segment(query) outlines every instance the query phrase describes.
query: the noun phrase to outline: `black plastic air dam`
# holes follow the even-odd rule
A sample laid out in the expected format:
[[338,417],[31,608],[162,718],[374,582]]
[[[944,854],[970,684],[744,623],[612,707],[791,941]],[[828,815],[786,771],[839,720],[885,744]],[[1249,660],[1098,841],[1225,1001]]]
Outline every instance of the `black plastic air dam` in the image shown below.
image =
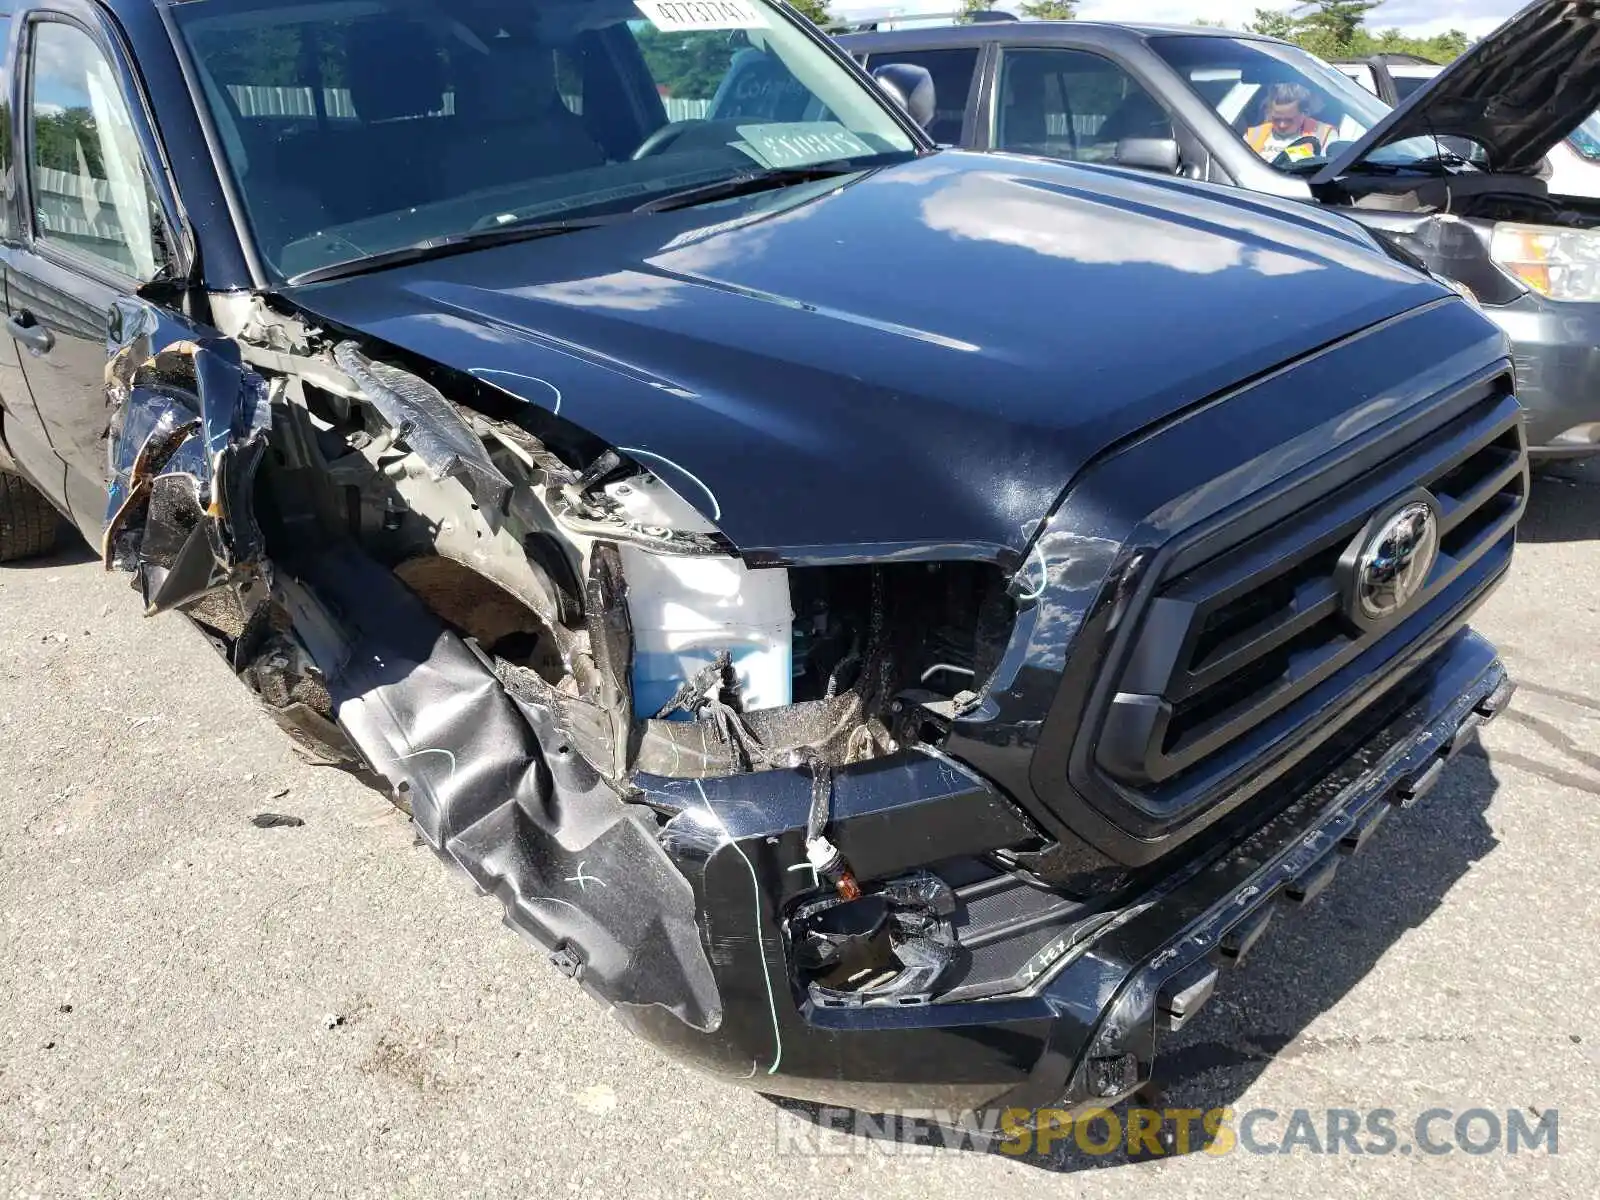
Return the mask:
[[[814,1008],[792,984],[781,917],[790,901],[815,887],[801,852],[810,787],[806,773],[781,771],[704,781],[637,779],[644,804],[623,804],[586,769],[545,756],[536,727],[549,716],[512,703],[483,661],[378,567],[353,554],[337,554],[302,568],[299,583],[284,584],[298,631],[326,675],[341,724],[377,768],[408,792],[419,829],[436,850],[504,903],[508,920],[648,1040],[718,1076],[793,1097],[870,1109],[1023,1106],[1104,1101],[1132,1092],[1149,1078],[1161,1006],[1189,984],[1247,936],[1252,943],[1280,898],[1326,884],[1341,843],[1358,844],[1398,797],[1434,777],[1433,764],[1461,749],[1474,725],[1499,712],[1510,686],[1491,646],[1468,630],[1457,634],[1417,671],[1415,698],[1357,757],[1259,826],[1237,822],[1218,832],[1218,844],[1129,913],[1060,957],[1028,991],[999,999],[862,1009]],[[977,776],[940,755],[913,752],[838,772],[834,832],[866,876],[880,878],[957,853],[976,854],[1031,836],[1029,823]]]

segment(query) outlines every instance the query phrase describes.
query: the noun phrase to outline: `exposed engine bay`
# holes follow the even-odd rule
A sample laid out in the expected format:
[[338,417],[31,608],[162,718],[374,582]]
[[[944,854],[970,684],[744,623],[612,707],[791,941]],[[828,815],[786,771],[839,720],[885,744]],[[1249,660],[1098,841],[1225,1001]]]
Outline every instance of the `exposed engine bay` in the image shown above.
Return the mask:
[[1355,208],[1363,211],[1382,210],[1496,220],[1537,221],[1581,229],[1600,224],[1600,213],[1591,201],[1551,194],[1543,181],[1536,176],[1467,174],[1421,179],[1413,177],[1347,177],[1339,185]]
[[1588,231],[1600,228],[1600,204],[1588,199],[1551,195],[1544,181],[1535,175],[1463,173],[1422,179],[1412,176],[1367,175],[1347,176],[1318,190],[1325,201],[1342,206],[1390,245],[1446,281],[1464,285],[1471,297],[1488,305],[1507,305],[1531,289],[1561,299],[1581,297],[1551,293],[1549,274],[1538,266],[1549,258],[1559,265],[1570,259],[1580,267],[1600,252],[1600,241],[1592,245]]

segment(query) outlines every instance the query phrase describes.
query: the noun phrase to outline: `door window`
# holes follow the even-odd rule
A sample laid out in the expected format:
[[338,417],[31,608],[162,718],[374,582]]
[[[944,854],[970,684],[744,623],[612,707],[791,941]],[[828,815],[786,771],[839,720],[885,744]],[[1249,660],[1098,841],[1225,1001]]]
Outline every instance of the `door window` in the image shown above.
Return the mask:
[[1379,87],[1375,73],[1371,65],[1357,63],[1336,64],[1338,70],[1356,82],[1367,91],[1375,95],[1379,95]]
[[120,88],[117,72],[93,40],[77,26],[46,20],[34,26],[32,80],[29,101],[32,199],[36,236],[40,242],[95,261],[141,281],[153,278],[165,261],[153,193],[132,120]]
[[868,61],[868,69],[892,63],[904,63],[922,67],[930,72],[935,90],[935,117],[926,129],[928,134],[936,143],[954,145],[960,142],[973,78],[978,60],[978,47],[929,50],[886,51],[872,55]]
[[1115,162],[1119,141],[1130,138],[1174,138],[1173,124],[1165,110],[1125,69],[1108,59],[1083,51],[1044,49],[1006,50],[1002,59],[996,139],[997,148],[1086,162]]
[[11,124],[11,78],[6,47],[9,43],[11,20],[10,14],[0,13],[0,180],[4,180],[3,190],[0,194],[0,238],[11,234],[9,216],[9,196],[12,165]]
[[1402,104],[1424,85],[1442,72],[1443,68],[1434,66],[1403,66],[1390,68],[1396,94],[1396,105]]

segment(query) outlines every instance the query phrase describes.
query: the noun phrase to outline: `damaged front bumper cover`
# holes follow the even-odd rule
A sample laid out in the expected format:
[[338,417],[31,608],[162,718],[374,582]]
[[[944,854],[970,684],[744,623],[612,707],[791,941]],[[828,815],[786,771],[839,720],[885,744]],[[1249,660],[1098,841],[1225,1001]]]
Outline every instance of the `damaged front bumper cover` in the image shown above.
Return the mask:
[[[871,1109],[1077,1106],[1110,1104],[1150,1084],[1161,1038],[1191,1020],[1215,989],[1221,969],[1243,960],[1281,906],[1306,904],[1331,882],[1343,858],[1361,847],[1394,808],[1412,806],[1436,781],[1441,770],[1508,701],[1513,687],[1489,643],[1463,630],[1435,655],[1405,711],[1383,731],[1380,758],[1359,755],[1261,826],[1197,860],[1080,941],[1021,993],[992,1000],[867,1009],[830,1009],[780,994],[771,1031],[746,1020],[742,1042],[725,1032],[715,1047],[682,1039],[656,1019],[641,1023],[644,1033],[727,1074],[754,1073],[754,1087],[806,1099]],[[759,854],[760,836],[700,867],[698,891],[720,885],[725,908],[707,922],[744,920],[750,930],[750,895],[740,896],[733,856]],[[748,965],[738,974],[731,963],[718,970],[719,984],[741,979],[747,1011],[760,1008]],[[770,970],[780,972],[776,930],[763,930]]]
[[[953,999],[955,992],[890,996],[882,1003],[829,1004],[797,978],[789,920],[821,894],[804,852],[812,779],[801,769],[701,780],[634,775],[632,803],[619,803],[616,793],[564,739],[554,711],[516,698],[495,679],[494,665],[402,593],[384,571],[349,555],[301,565],[282,585],[297,631],[322,673],[342,728],[405,799],[427,843],[505,905],[507,923],[540,944],[554,963],[653,1043],[716,1075],[800,1099],[872,1109],[1071,1105],[1112,1102],[1149,1083],[1161,1033],[1187,1023],[1216,986],[1219,969],[1247,954],[1280,904],[1309,901],[1394,807],[1414,803],[1481,724],[1503,709],[1511,686],[1490,645],[1463,629],[1416,669],[1402,709],[1339,768],[1269,817],[1219,831],[1210,848],[1133,901],[1055,941],[1027,964],[1013,991],[980,999]],[[935,751],[920,748],[837,771],[830,834],[862,878],[916,889],[923,868],[1016,845],[1033,835],[1027,820],[979,776]]]

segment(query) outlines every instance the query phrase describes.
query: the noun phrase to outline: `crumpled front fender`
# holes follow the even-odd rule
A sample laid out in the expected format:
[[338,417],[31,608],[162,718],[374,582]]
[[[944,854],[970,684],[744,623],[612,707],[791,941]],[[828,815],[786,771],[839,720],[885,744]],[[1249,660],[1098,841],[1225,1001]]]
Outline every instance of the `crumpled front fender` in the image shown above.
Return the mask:
[[123,298],[111,325],[125,336],[108,361],[106,373],[111,480],[102,557],[104,566],[133,572],[149,613],[198,604],[207,596],[225,592],[240,604],[240,623],[265,596],[263,538],[253,512],[251,495],[270,426],[269,388],[264,378],[244,365],[236,341],[178,326],[168,314],[133,298]]

